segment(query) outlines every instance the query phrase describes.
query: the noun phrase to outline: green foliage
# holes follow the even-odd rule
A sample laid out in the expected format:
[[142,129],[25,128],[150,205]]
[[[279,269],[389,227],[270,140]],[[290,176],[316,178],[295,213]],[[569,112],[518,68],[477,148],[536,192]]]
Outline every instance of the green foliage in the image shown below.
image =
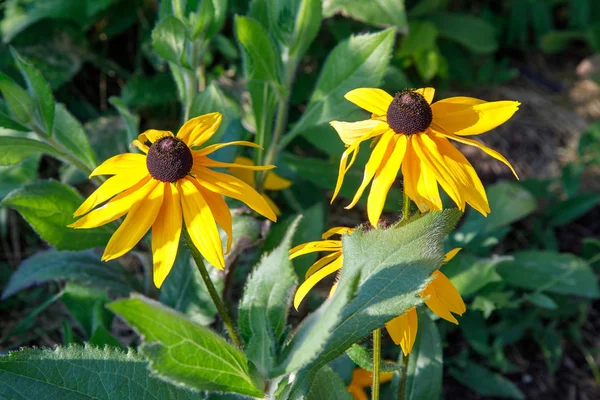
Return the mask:
[[516,399],[521,400],[525,398],[523,394],[512,382],[498,374],[491,371],[469,360],[463,368],[452,368],[449,372],[452,377],[471,389],[483,395],[496,397]]
[[186,27],[179,19],[173,16],[169,16],[158,23],[152,32],[152,43],[155,50],[160,56],[167,60],[176,64],[181,64],[186,38]]
[[4,115],[2,120],[5,121],[2,126],[7,128],[21,130],[25,131],[30,130],[22,126],[21,124],[29,124],[32,121],[35,104],[29,94],[19,86],[9,77],[0,73],[0,91],[4,97],[7,106],[12,116]]
[[349,400],[353,398],[348,391],[344,383],[336,373],[332,369],[327,366],[323,366],[318,372],[307,395],[307,400]]
[[52,147],[42,142],[35,140],[26,138],[6,136],[0,136],[0,165],[4,166],[16,164],[27,158],[33,154],[44,153],[53,154],[58,156],[59,153]]
[[55,350],[33,349],[25,349],[0,358],[0,396],[9,399],[22,399],[39,397],[42,392],[45,397],[80,399],[94,398],[106,400],[139,399],[151,397],[158,397],[162,399],[198,399],[197,395],[189,390],[172,385],[150,375],[145,361],[132,350],[125,352],[107,347],[102,349],[91,346],[71,346],[66,348],[60,347]]
[[329,17],[334,14],[339,13],[357,20],[378,26],[387,26],[392,25],[401,30],[405,29],[407,24],[404,6],[404,0],[399,1],[393,0],[375,0],[368,3],[360,0],[333,0],[326,3],[324,10],[324,16]]

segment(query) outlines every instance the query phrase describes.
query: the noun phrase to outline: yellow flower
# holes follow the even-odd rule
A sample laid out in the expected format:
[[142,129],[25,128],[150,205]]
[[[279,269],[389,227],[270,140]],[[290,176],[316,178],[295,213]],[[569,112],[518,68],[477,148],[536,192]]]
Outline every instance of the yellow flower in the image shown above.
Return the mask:
[[[237,166],[228,168],[228,171],[252,187],[256,187],[255,179],[255,175],[251,170],[246,167],[255,165],[252,160],[243,156],[239,156],[233,161]],[[267,173],[264,184],[264,189],[271,191],[279,191],[287,188],[291,186],[293,182],[281,177],[272,171]],[[271,198],[262,192],[261,194],[273,210],[277,216],[281,216],[281,211]]]
[[432,103],[435,90],[431,88],[400,91],[393,97],[383,90],[371,88],[358,88],[347,93],[344,98],[373,114],[370,119],[357,122],[330,122],[347,147],[341,158],[338,178],[332,201],[339,193],[345,174],[355,161],[361,143],[374,138],[374,148],[365,169],[363,180],[352,201],[346,208],[352,208],[358,201],[367,186],[372,182],[367,204],[368,217],[373,226],[377,226],[388,192],[401,168],[404,179],[404,191],[416,204],[422,212],[443,209],[438,188],[438,184],[444,189],[462,211],[467,203],[486,216],[490,210],[485,190],[473,167],[448,139],[479,148],[489,155],[504,163],[516,174],[509,162],[501,154],[466,136],[477,135],[488,131],[507,121],[517,110],[520,103],[513,101],[486,102],[478,99],[466,97],[452,97]]
[[[458,325],[458,322],[452,313],[461,315],[466,311],[466,307],[460,295],[457,290],[448,278],[441,271],[437,270],[431,274],[433,279],[419,296],[427,298],[425,302],[429,309],[441,318]],[[393,341],[397,344],[401,346],[404,355],[410,354],[416,338],[418,327],[417,309],[413,307],[400,316],[393,319],[386,324],[386,328]],[[452,259],[461,249],[457,248],[447,253],[444,261],[446,262]]]
[[119,257],[131,250],[152,226],[152,243],[154,283],[159,288],[172,267],[177,253],[183,220],[193,242],[208,262],[218,268],[224,269],[224,255],[217,224],[228,234],[227,253],[231,247],[232,231],[232,221],[229,209],[221,194],[243,201],[257,212],[274,221],[277,218],[262,196],[240,179],[209,169],[213,167],[229,168],[233,166],[257,170],[267,170],[275,166],[242,166],[214,161],[207,156],[220,148],[231,145],[259,146],[250,142],[240,141],[211,145],[198,150],[192,149],[204,144],[218,129],[222,118],[220,113],[212,113],[188,120],[175,136],[169,131],[149,130],[141,134],[131,143],[146,154],[121,154],[108,159],[93,171],[90,177],[101,175],[113,175],[83,202],[73,215],[81,218],[69,226],[75,228],[95,228],[127,215],[106,246],[102,259],[106,261]]
[[[351,381],[347,388],[349,392],[353,395],[354,400],[367,400],[369,399],[366,393],[365,388],[372,386],[372,381],[373,373],[364,369],[360,368],[354,369]],[[393,378],[394,372],[379,372],[380,384],[382,384],[391,381]]]
[[[341,235],[352,232],[353,228],[341,227],[334,227],[323,234],[321,241],[308,242],[297,246],[290,250],[290,260],[299,256],[315,252],[329,252],[331,253],[318,260],[308,269],[305,275],[305,280],[299,287],[296,292],[294,299],[294,306],[297,311],[301,302],[311,289],[321,280],[337,271],[341,268],[343,263],[342,244],[341,240],[331,240],[330,237],[337,234]],[[331,291],[331,295],[335,289],[336,285],[334,285]]]

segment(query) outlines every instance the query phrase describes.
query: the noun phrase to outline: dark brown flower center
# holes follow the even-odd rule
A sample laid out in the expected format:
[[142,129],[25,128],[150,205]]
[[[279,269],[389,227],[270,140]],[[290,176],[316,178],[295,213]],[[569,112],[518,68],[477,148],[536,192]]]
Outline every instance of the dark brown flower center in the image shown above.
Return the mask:
[[388,124],[395,132],[407,135],[411,135],[416,133],[425,131],[430,125],[432,121],[433,114],[430,106],[426,99],[420,94],[411,90],[406,89],[396,94],[387,111],[387,120]]
[[175,182],[185,177],[191,170],[193,163],[193,157],[191,152],[187,145],[182,141],[174,137],[167,136],[159,139],[151,145],[147,154],[146,162],[148,170],[152,177],[160,181],[167,182]]

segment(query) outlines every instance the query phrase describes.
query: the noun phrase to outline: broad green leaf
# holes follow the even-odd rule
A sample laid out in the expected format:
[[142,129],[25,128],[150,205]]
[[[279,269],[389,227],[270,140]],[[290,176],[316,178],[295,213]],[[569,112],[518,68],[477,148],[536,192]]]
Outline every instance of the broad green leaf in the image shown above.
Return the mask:
[[55,109],[55,101],[50,87],[38,71],[27,61],[20,56],[14,48],[11,48],[11,53],[26,83],[28,91],[30,95],[36,103],[37,113],[39,117],[39,121],[45,132],[49,136],[53,133],[53,128]]
[[289,42],[290,54],[299,61],[315,38],[321,25],[322,15],[322,5],[320,0],[302,0],[294,14],[296,16],[293,34]]
[[405,399],[410,400],[423,400],[438,399],[442,391],[443,359],[442,342],[436,325],[430,318],[424,308],[418,309],[418,332],[413,349],[410,355],[407,371],[407,376],[405,392]]
[[239,117],[236,109],[230,104],[228,104],[225,95],[212,81],[206,89],[195,97],[190,107],[189,116],[190,118],[214,112],[221,112],[223,119],[219,128],[215,134],[207,141],[206,145],[214,144],[220,142],[227,129],[232,118]]
[[0,201],[12,191],[34,180],[38,177],[38,171],[40,159],[40,155],[34,155],[25,159],[17,165],[5,166],[0,166]]
[[57,157],[61,155],[52,147],[40,141],[26,138],[10,136],[0,136],[0,166],[12,165],[21,161],[34,154],[43,153],[49,154]]
[[129,79],[121,92],[121,98],[125,104],[130,107],[153,106],[174,102],[177,98],[176,88],[170,73],[165,71],[156,74],[152,76],[148,76],[140,74],[136,74]]
[[452,377],[470,389],[482,395],[487,396],[524,400],[526,396],[509,380],[496,373],[489,370],[472,361],[467,360],[464,368],[450,368],[449,373]]
[[198,7],[197,13],[191,15],[195,15],[195,21],[193,24],[193,30],[191,36],[194,41],[211,26],[213,16],[215,13],[214,5],[212,0],[206,1],[201,1]]
[[400,47],[395,55],[400,57],[404,56],[408,56],[433,49],[435,47],[438,31],[436,27],[433,23],[426,21],[416,21],[410,22],[409,27],[408,34],[402,39]]
[[262,397],[263,393],[251,375],[247,359],[241,351],[207,328],[193,322],[182,315],[156,302],[141,296],[134,296],[129,299],[119,300],[110,304],[109,308],[118,314],[142,335],[144,341],[139,350],[149,361],[151,370],[166,380],[198,390],[234,392],[255,397]]
[[84,285],[90,285],[106,289],[121,294],[126,294],[133,290],[141,289],[139,284],[118,262],[101,262],[100,255],[90,250],[80,252],[58,251],[52,250],[38,253],[23,261],[20,266],[11,276],[2,293],[2,300],[20,291],[46,282],[63,280],[75,282]]
[[482,313],[476,310],[467,310],[467,312],[461,317],[459,326],[465,338],[469,344],[475,351],[484,356],[490,356],[492,350],[489,344],[489,339],[490,333],[485,319]]
[[160,56],[169,61],[179,65],[181,64],[181,58],[183,54],[187,32],[185,25],[175,16],[168,16],[159,22],[153,30],[152,33],[152,43],[155,50]]
[[[16,131],[26,132],[30,132],[32,130],[13,119],[8,115],[0,111],[0,128],[3,128]],[[2,91],[2,82],[0,82],[0,91]]]
[[307,396],[307,400],[351,400],[352,396],[348,391],[342,379],[328,366],[323,366],[317,373],[313,381]]
[[542,293],[531,293],[533,294],[524,296],[528,301],[537,306],[543,308],[551,310],[557,309],[557,305],[552,298]]
[[559,203],[556,207],[548,210],[547,214],[551,216],[550,221],[547,223],[551,226],[558,226],[566,224],[582,216],[594,208],[600,201],[600,194],[580,194]]
[[492,282],[500,281],[501,278],[496,271],[496,266],[502,262],[513,260],[509,257],[479,258],[467,252],[461,252],[450,261],[442,267],[442,271],[451,281],[462,296],[468,296],[475,293],[488,284]]
[[77,230],[66,226],[76,221],[72,213],[83,203],[83,198],[72,188],[56,181],[39,181],[24,186],[10,193],[0,204],[5,207],[13,208],[19,212],[43,239],[60,250],[81,250],[106,245],[113,231],[107,226],[91,229],[83,229]]
[[102,349],[91,346],[70,346],[66,348],[60,347],[54,350],[44,349],[24,349],[0,358],[0,398],[20,400],[39,398],[79,400],[94,399],[104,400],[149,399],[191,400],[199,398],[198,394],[168,383],[151,375],[146,361],[132,350],[125,352],[107,347]]
[[357,106],[344,99],[344,94],[353,89],[363,87],[379,87],[389,61],[396,30],[390,28],[377,33],[353,36],[337,45],[327,58],[306,109],[302,116],[292,130],[283,138],[286,144],[296,135],[317,125],[328,123],[333,119],[344,120],[357,110]]
[[91,169],[95,168],[96,164],[96,158],[92,149],[85,131],[79,121],[73,115],[69,113],[64,105],[60,103],[56,105],[54,123],[53,134],[56,140],[62,144],[70,153],[77,156],[77,158],[85,162],[86,166]]
[[585,297],[594,299],[600,297],[600,291],[596,277],[587,263],[583,260],[571,254],[562,254],[549,251],[538,251],[532,250],[514,253],[512,261],[504,262],[497,266],[497,272],[507,283],[520,288],[532,290],[542,290],[547,292]]
[[23,89],[10,78],[0,72],[0,91],[3,96],[7,106],[15,120],[20,124],[29,124],[33,118],[35,107],[35,103],[26,90]]
[[325,17],[330,17],[336,13],[340,13],[347,17],[373,25],[382,26],[386,26],[393,25],[402,30],[407,28],[406,14],[404,4],[404,0],[372,0],[367,2],[362,0],[331,0],[325,3],[323,13]]
[[[373,371],[373,356],[372,352],[356,343],[346,350],[346,355],[359,367],[368,371]],[[380,372],[391,372],[398,371],[401,367],[396,363],[392,362],[388,362],[380,358]]]
[[472,15],[466,14],[446,12],[441,12],[428,17],[428,20],[435,24],[441,36],[459,43],[475,53],[492,53],[497,49],[498,45],[496,39],[494,26],[483,19]]
[[442,64],[442,56],[438,51],[434,49],[419,52],[414,55],[415,66],[419,74],[423,81],[427,82],[434,78],[438,72]]
[[212,0],[212,5],[213,13],[211,17],[211,23],[209,27],[206,32],[206,39],[208,40],[214,37],[222,28],[226,18],[228,4],[228,0]]
[[255,365],[262,376],[268,376],[272,370],[278,355],[278,350],[287,322],[287,315],[292,299],[297,280],[289,254],[294,233],[298,225],[300,217],[297,217],[288,229],[278,247],[263,257],[247,279],[243,295],[239,305],[239,312],[238,321],[240,332],[246,344],[246,353],[248,357]]

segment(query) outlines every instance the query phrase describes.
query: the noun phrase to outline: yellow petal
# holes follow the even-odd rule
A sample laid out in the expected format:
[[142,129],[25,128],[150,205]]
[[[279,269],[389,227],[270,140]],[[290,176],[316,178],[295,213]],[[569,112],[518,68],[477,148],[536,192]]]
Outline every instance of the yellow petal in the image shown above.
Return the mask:
[[283,190],[290,187],[293,182],[280,176],[274,172],[268,172],[264,184],[264,189],[267,190],[276,191]]
[[289,251],[290,259],[293,259],[297,257],[302,255],[307,254],[314,252],[329,251],[336,251],[341,250],[342,243],[341,240],[323,240],[317,241],[307,242],[296,246]]
[[397,317],[386,323],[386,328],[390,336],[396,345],[400,345],[405,356],[411,352],[415,341],[418,329],[418,319],[416,309],[413,307],[405,312],[405,313]]
[[435,89],[430,87],[426,87],[428,88],[422,88],[414,90],[416,92],[420,94],[426,99],[429,104],[431,104],[434,97],[435,91]]
[[164,184],[161,182],[154,186],[153,190],[147,196],[132,206],[123,222],[112,236],[107,245],[103,254],[102,259],[104,261],[115,259],[130,251],[142,238],[148,231],[156,219],[162,205],[164,193]]
[[148,175],[135,185],[115,197],[106,204],[90,212],[68,226],[72,228],[81,229],[86,229],[98,227],[115,220],[126,214],[132,207],[143,199],[158,185],[158,181],[154,180]]
[[355,229],[341,226],[337,226],[337,227],[330,228],[329,230],[322,234],[322,239],[327,239],[336,234],[343,235],[347,233],[349,234]]
[[442,210],[442,201],[439,192],[437,180],[435,174],[427,167],[423,161],[419,160],[418,162],[420,171],[417,183],[417,191],[421,199],[426,199],[425,203],[427,204],[426,210]]
[[321,258],[311,265],[311,266],[307,271],[305,275],[305,279],[306,279],[322,268],[327,265],[333,261],[337,258],[341,256],[342,252],[340,251],[336,251]]
[[[360,142],[357,141],[344,151],[340,160],[340,162],[336,184],[330,203],[332,203],[337,196],[342,185],[346,173],[355,161],[359,151]],[[348,159],[351,155],[350,161],[348,163]]]
[[261,195],[253,188],[241,180],[233,176],[208,169],[201,166],[194,165],[191,172],[195,175],[201,185],[210,190],[241,201],[248,205],[252,209],[258,213],[275,222],[277,218],[275,214]]
[[458,324],[458,322],[452,313],[462,315],[466,310],[465,304],[457,290],[448,278],[441,271],[435,271],[432,275],[433,279],[421,294],[422,297],[429,297],[425,301],[426,305],[437,315],[441,318],[453,323]]
[[446,263],[453,259],[462,249],[463,248],[454,248],[445,254],[444,263]]
[[222,120],[222,115],[218,112],[212,113],[193,118],[188,121],[182,126],[177,134],[177,138],[181,140],[189,146],[187,147],[200,146],[212,137],[212,136],[218,129]]
[[495,128],[510,119],[518,109],[520,103],[515,101],[507,101],[485,102],[478,99],[474,99],[468,100],[469,98],[460,97],[444,99],[432,104],[433,119],[432,126],[435,129],[445,133],[460,135],[475,135],[483,133]]
[[233,236],[232,227],[232,218],[230,209],[221,195],[210,191],[201,186],[197,180],[190,179],[202,195],[210,208],[216,222],[226,234],[228,238],[226,249],[226,253],[229,253],[232,243]]
[[181,201],[184,220],[187,230],[192,241],[206,260],[215,267],[223,270],[225,266],[221,240],[212,211],[199,191],[189,178],[185,178],[177,181],[177,187],[181,197]]
[[331,274],[335,272],[341,268],[343,263],[343,255],[342,255],[328,265],[322,268],[318,271],[305,280],[298,288],[294,297],[294,306],[297,311],[301,302],[312,288],[319,282],[326,277]]
[[252,160],[246,157],[239,156],[233,161],[237,166],[228,168],[228,172],[233,175],[237,177],[252,187],[256,187],[255,178],[255,174],[250,170],[241,166],[252,166],[254,165]]
[[442,204],[434,174],[426,168],[415,153],[413,147],[412,140],[410,137],[407,141],[407,149],[404,160],[402,164],[402,169],[404,192],[417,206],[421,212],[426,212],[430,210],[438,210],[442,208]]
[[383,90],[375,88],[359,88],[350,91],[344,96],[347,100],[372,113],[381,116],[386,115],[389,106],[393,99],[393,97]]
[[220,149],[228,146],[235,145],[250,147],[256,148],[263,149],[262,146],[252,142],[244,141],[232,141],[234,142],[221,143],[210,145],[198,151],[197,153],[203,155],[207,155],[212,153]]
[[377,120],[370,119],[356,122],[351,122],[331,121],[330,124],[336,131],[341,139],[346,145],[350,145],[363,136],[381,125],[385,126],[387,130],[387,124]]
[[138,142],[145,145],[146,142],[154,143],[161,138],[166,137],[173,137],[173,133],[169,131],[150,129],[138,135]]
[[344,208],[349,209],[354,207],[362,195],[365,189],[371,181],[385,159],[387,160],[393,153],[396,140],[392,140],[395,134],[393,130],[388,130],[380,139],[376,145],[365,167],[365,169],[362,182],[358,189],[351,203]]
[[386,160],[384,159],[382,164],[375,175],[367,201],[367,212],[369,220],[374,227],[376,227],[380,217],[389,190],[396,178],[405,155],[407,146],[407,139],[405,135],[394,135],[392,141],[389,146],[393,146],[393,151]]
[[146,160],[146,156],[141,154],[129,153],[125,153],[114,156],[105,161],[92,172],[89,177],[101,175],[115,175],[123,173],[128,173],[135,169],[144,169],[147,174]]
[[369,398],[364,388],[353,384],[351,384],[347,387],[347,391],[350,392],[353,397],[353,400],[369,400]]
[[279,207],[277,205],[270,197],[263,193],[262,195],[265,200],[269,206],[273,211],[277,217],[281,216],[281,211]]
[[498,152],[482,144],[475,140],[466,138],[451,134],[441,133],[443,136],[464,144],[476,147],[480,149],[490,156],[500,161],[509,167],[517,179],[519,178],[516,172],[513,167],[507,159]]
[[224,168],[244,169],[258,171],[270,170],[275,168],[275,165],[258,166],[233,163],[220,162],[209,158],[206,156],[201,155],[196,151],[194,151],[194,157],[193,155],[194,164],[198,163],[205,167]]
[[171,270],[177,254],[182,227],[182,212],[180,195],[175,185],[171,183],[161,183],[164,187],[164,194],[163,203],[156,219],[152,227],[153,280],[156,287],[160,288]]
[[145,144],[141,142],[138,140],[133,140],[130,145],[130,146],[138,148],[141,151],[146,154],[148,153],[149,149],[149,147]]
[[76,217],[83,215],[98,205],[129,188],[135,185],[148,175],[147,169],[133,169],[127,174],[120,174],[111,177],[107,180],[86,199],[73,215]]
[[[366,370],[361,368],[354,369],[350,385],[361,388],[370,387],[372,384],[372,379],[373,375],[372,372]],[[380,372],[379,375],[381,384],[389,382],[393,379],[394,373],[392,372]]]

